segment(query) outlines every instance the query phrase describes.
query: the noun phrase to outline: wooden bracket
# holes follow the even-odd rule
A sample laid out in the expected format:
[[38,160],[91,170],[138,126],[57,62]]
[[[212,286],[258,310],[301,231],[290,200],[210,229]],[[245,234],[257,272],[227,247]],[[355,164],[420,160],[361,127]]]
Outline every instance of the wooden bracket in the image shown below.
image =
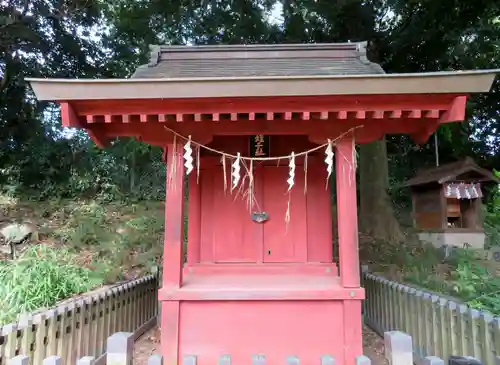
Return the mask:
[[107,147],[109,144],[109,140],[99,131],[92,127],[83,124],[78,116],[72,107],[68,102],[60,103],[61,109],[61,113],[62,125],[65,127],[70,127],[86,129],[91,139],[95,142],[98,147],[103,148]]

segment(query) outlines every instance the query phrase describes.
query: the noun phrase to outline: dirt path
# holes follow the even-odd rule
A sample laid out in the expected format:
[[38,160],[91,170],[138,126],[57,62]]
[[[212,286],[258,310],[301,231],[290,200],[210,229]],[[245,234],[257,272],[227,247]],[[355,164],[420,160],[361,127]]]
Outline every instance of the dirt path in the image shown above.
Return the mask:
[[[134,365],[146,365],[148,358],[159,350],[159,341],[160,337],[159,330],[156,328],[147,332],[136,341],[134,351]],[[387,365],[388,363],[384,356],[384,348],[383,339],[370,329],[365,326],[363,330],[363,338],[364,354],[372,360],[372,365]]]

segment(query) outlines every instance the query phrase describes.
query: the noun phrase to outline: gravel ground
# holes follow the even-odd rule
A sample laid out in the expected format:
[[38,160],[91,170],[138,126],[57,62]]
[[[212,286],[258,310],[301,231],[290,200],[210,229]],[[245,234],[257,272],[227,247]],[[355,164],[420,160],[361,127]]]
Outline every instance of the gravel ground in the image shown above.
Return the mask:
[[[160,335],[159,330],[156,328],[149,331],[136,341],[134,351],[134,365],[146,365],[148,357],[156,353],[159,348]],[[372,360],[372,365],[387,365],[388,363],[384,355],[384,348],[383,339],[369,328],[365,326],[363,329],[363,338],[364,354]]]

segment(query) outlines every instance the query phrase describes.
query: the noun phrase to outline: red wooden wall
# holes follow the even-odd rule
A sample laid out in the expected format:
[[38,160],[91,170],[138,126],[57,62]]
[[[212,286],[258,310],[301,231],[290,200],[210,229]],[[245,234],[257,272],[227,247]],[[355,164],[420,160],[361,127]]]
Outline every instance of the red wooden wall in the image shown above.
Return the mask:
[[[257,223],[252,220],[247,200],[244,195],[246,189],[230,191],[231,180],[228,161],[226,176],[226,191],[224,187],[224,175],[222,165],[218,159],[205,156],[201,157],[201,169],[198,189],[200,189],[200,228],[201,232],[199,262],[204,263],[263,263],[279,263],[332,262],[332,221],[330,191],[326,183],[327,171],[321,160],[321,154],[308,156],[307,173],[305,172],[302,158],[296,161],[295,185],[288,194],[288,160],[283,160],[278,167],[277,162],[255,162],[254,167],[254,195],[253,212],[266,212],[269,218],[265,223]],[[300,152],[315,146],[304,137],[276,137],[271,138],[271,155],[288,155],[291,151]],[[249,136],[215,140],[212,146],[228,153],[240,152],[243,156],[248,154],[246,149],[249,144]],[[287,225],[285,219],[287,208],[290,202],[290,220]]]

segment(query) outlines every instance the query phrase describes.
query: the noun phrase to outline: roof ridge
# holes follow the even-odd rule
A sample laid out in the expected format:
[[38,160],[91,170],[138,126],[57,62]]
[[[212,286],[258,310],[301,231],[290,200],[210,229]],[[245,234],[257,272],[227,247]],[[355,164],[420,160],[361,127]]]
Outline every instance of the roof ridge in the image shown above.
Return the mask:
[[475,171],[483,175],[493,181],[500,181],[499,179],[495,178],[490,171],[481,167],[469,156],[468,156],[459,160],[447,163],[439,166],[435,166],[418,170],[415,176],[406,181],[403,185],[406,186],[425,184],[432,182],[443,183],[468,171]]
[[[150,52],[148,63],[138,66],[134,72],[132,78],[149,78],[156,74],[160,77],[186,77],[195,73],[215,74],[232,76],[251,75],[280,75],[285,76],[333,74],[343,75],[354,74],[386,74],[379,64],[369,60],[367,54],[368,41],[359,42],[327,43],[253,44],[243,45],[239,44],[231,45],[149,45]],[[234,65],[233,69],[221,72],[225,65]],[[310,66],[304,68],[299,63]],[[236,60],[239,66],[234,66]]]
[[368,65],[373,64],[367,58],[366,53],[367,41],[359,42],[329,43],[305,43],[275,44],[256,44],[240,45],[242,44],[230,45],[221,44],[215,45],[149,45],[150,53],[150,58],[148,64],[149,67],[154,67],[160,62],[162,53],[183,53],[206,52],[234,52],[241,51],[248,52],[277,51],[310,51],[314,50],[333,51],[350,51],[354,52],[358,59],[362,62]]
[[274,50],[278,49],[282,50],[289,49],[294,49],[303,50],[304,48],[309,49],[323,49],[327,50],[332,49],[336,49],[357,50],[362,51],[366,49],[367,41],[360,41],[362,42],[314,43],[286,43],[274,44],[270,43],[262,44],[227,44],[205,45],[169,45],[165,44],[161,45],[150,45],[150,47],[158,47],[163,51],[189,51],[187,52],[205,50],[236,50],[240,49],[249,51],[267,50],[271,49]]

